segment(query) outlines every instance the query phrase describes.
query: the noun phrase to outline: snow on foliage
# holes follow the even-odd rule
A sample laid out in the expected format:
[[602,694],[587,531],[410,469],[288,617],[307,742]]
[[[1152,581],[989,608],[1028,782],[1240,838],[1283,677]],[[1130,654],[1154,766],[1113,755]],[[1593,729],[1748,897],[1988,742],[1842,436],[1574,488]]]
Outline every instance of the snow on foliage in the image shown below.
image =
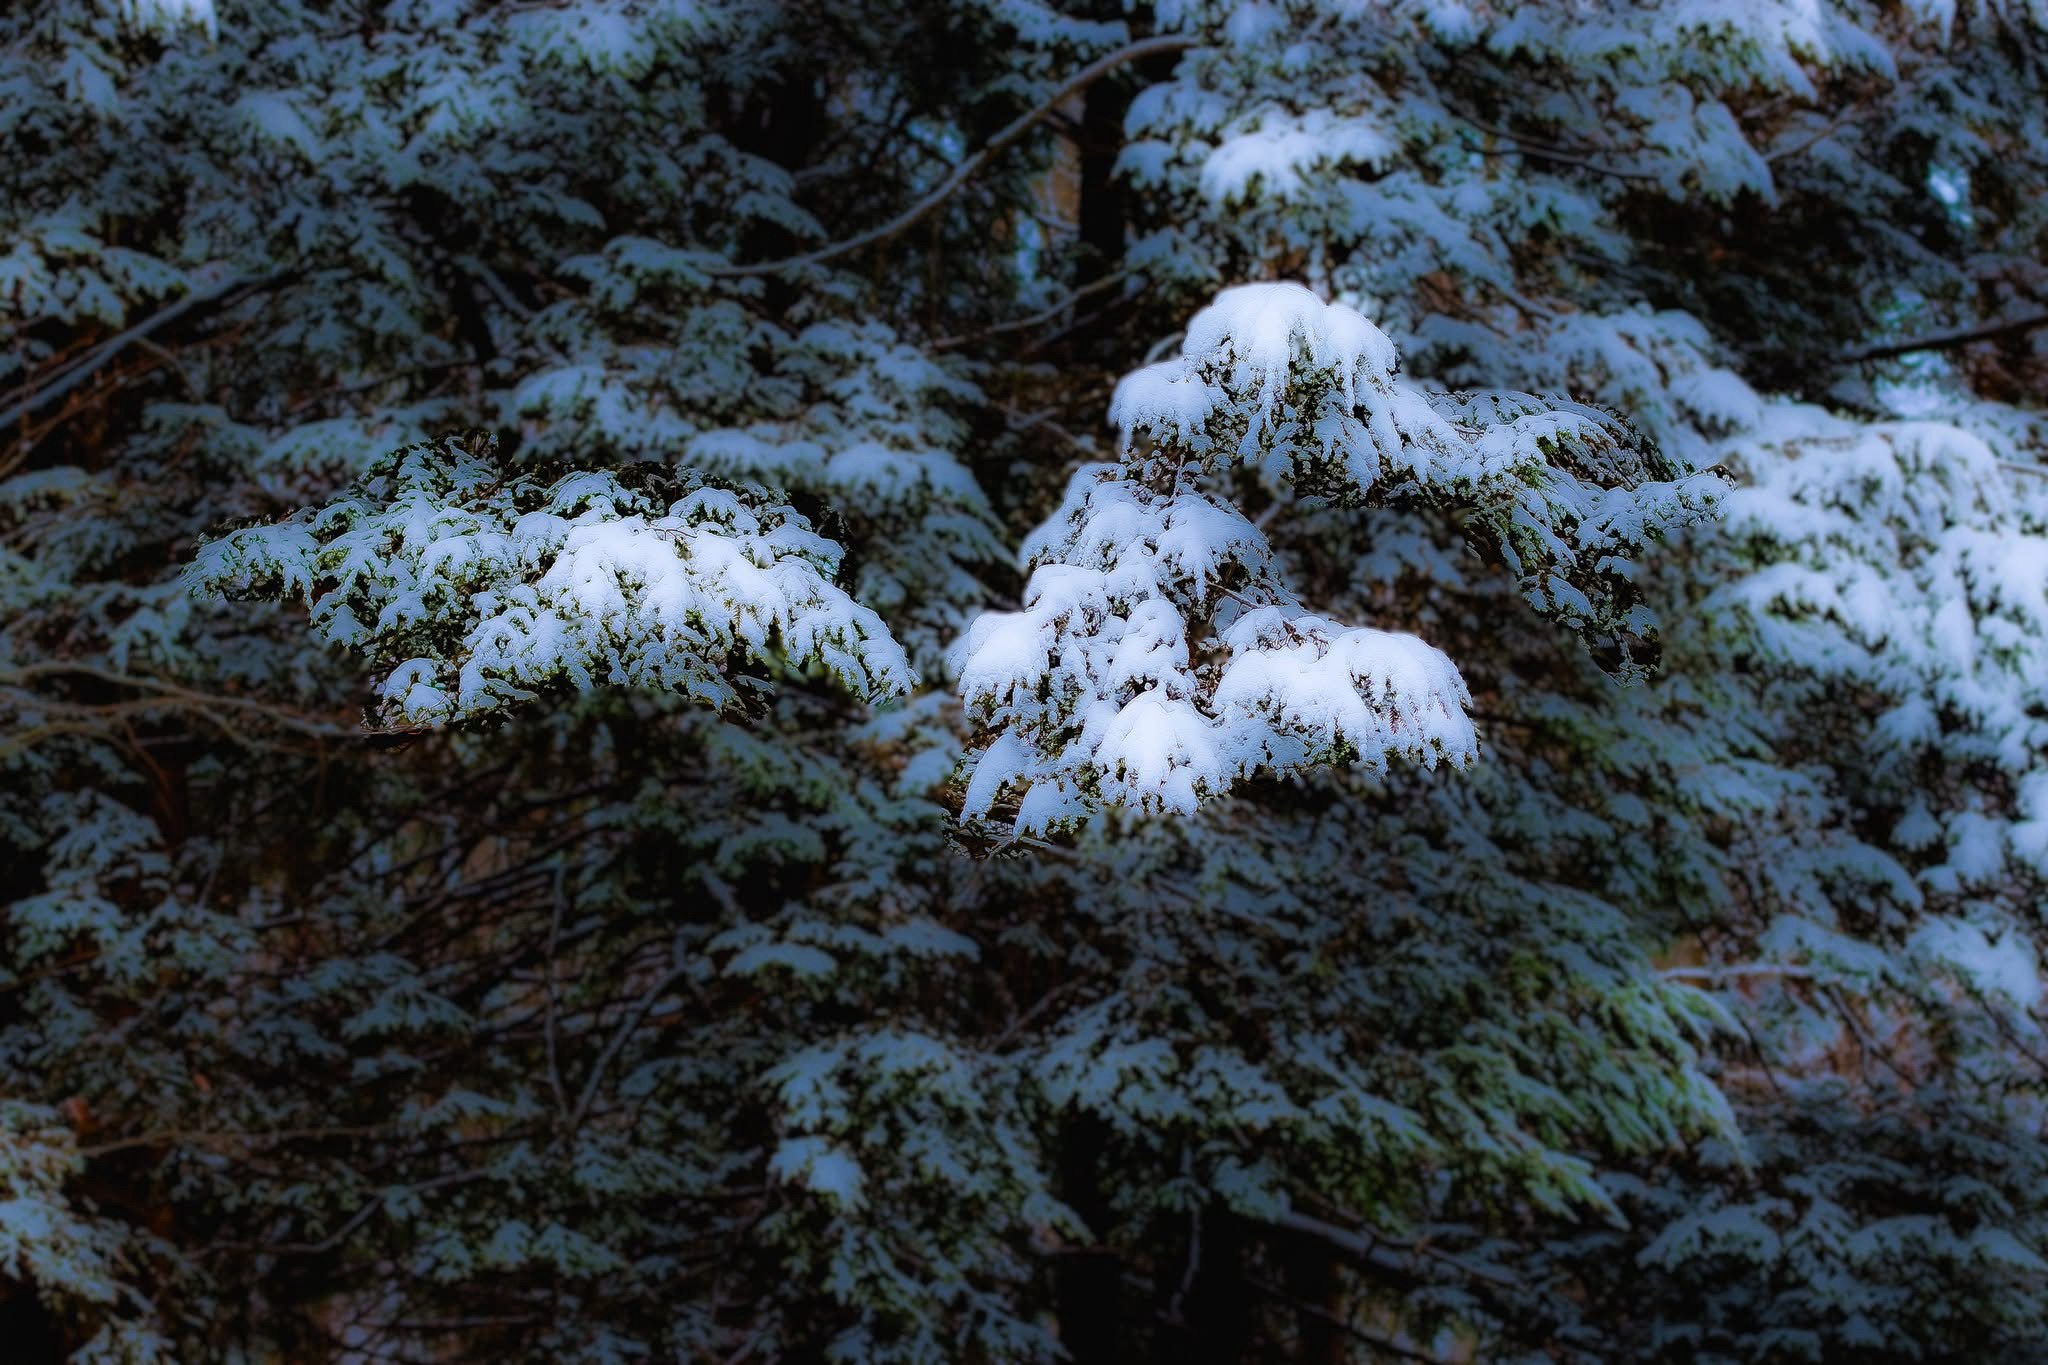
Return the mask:
[[[1808,880],[1806,893],[1791,898],[1765,940],[1825,977],[1890,991],[1913,987],[1930,1002],[1951,993],[1996,1011],[2002,1031],[2036,1039],[2042,1030],[2030,1011],[2039,993],[2032,902],[2022,888],[2048,877],[2040,823],[2040,773],[2048,750],[2048,483],[2033,467],[2000,460],[1985,439],[1957,424],[1923,420],[1853,421],[1804,404],[1771,403],[1755,435],[1727,458],[1742,482],[1727,498],[1716,584],[1698,600],[1722,667],[1751,674],[1785,732],[1783,755],[1853,725],[1858,763],[1853,822],[1877,837],[1803,829],[1780,871]],[[1899,907],[1882,934],[1892,953],[1847,938],[1833,885],[1857,887],[1858,916],[1880,903]],[[1901,972],[1900,959],[1918,962],[1920,973]]]
[[121,0],[122,13],[140,27],[174,29],[186,23],[200,27],[212,38],[218,32],[214,0]]
[[[2027,1361],[2048,1337],[2048,1179],[2038,967],[2048,955],[2048,554],[2039,329],[1887,359],[1870,350],[2039,312],[2048,217],[2039,3],[1287,3],[1179,0],[1078,19],[1041,0],[966,3],[572,2],[51,0],[0,8],[0,222],[0,1075],[0,1239],[7,1323],[100,1360],[249,1358],[1050,1362],[1061,1358]],[[832,586],[884,620],[925,689],[882,709],[750,679],[849,659],[858,693],[902,673],[882,635],[823,635],[806,660],[783,629],[806,611],[853,622]],[[413,744],[366,743],[333,720],[370,666],[395,724],[520,710],[521,725],[451,724]],[[435,442],[401,478],[392,447],[478,426],[517,439],[518,460],[454,486],[472,452]],[[222,589],[312,600],[316,616],[198,598],[179,579],[197,536],[247,526],[205,556]],[[1114,381],[1227,284],[1280,278],[1215,310],[1115,394],[1121,450],[1092,433]],[[1173,816],[1087,821],[1057,848],[1008,836],[1121,802]],[[1002,600],[1010,531],[1040,525],[1023,600]],[[966,633],[974,711],[964,724],[943,656]],[[955,819],[962,745],[993,826]],[[1060,95],[1072,73],[1137,37],[1150,51]]]
[[1409,634],[1342,625],[1303,606],[1261,530],[1233,501],[1246,469],[1279,490],[1347,506],[1408,500],[1447,502],[1468,510],[1473,535],[1504,558],[1532,605],[1572,627],[1647,636],[1654,624],[1630,591],[1630,557],[1664,528],[1703,507],[1712,478],[1675,474],[1610,415],[1522,394],[1431,395],[1400,378],[1393,344],[1358,311],[1285,282],[1228,289],[1189,323],[1180,357],[1135,371],[1117,386],[1110,414],[1123,433],[1120,461],[1078,470],[1061,509],[1027,541],[1024,610],[982,616],[956,650],[961,693],[989,738],[973,760],[962,816],[981,819],[1005,796],[1016,795],[1015,830],[1031,834],[1076,821],[1103,804],[1191,814],[1200,801],[1246,779],[1347,760],[1378,769],[1391,758],[1465,766],[1477,751],[1466,685],[1444,653]]
[[237,530],[205,546],[188,573],[194,586],[240,598],[301,598],[309,605],[314,633],[332,644],[362,650],[380,673],[378,711],[388,724],[418,726],[474,719],[563,686],[584,692],[601,685],[669,689],[719,709],[742,701],[745,664],[821,672],[861,697],[883,697],[907,691],[915,676],[881,620],[834,585],[840,551],[792,511],[753,487],[719,488],[658,466],[546,476],[506,466],[490,443],[447,440],[399,449],[338,497],[280,523]]
[[104,1319],[72,1358],[111,1365],[160,1365],[176,1358],[150,1312],[149,1300],[121,1279],[124,1227],[81,1207],[67,1194],[66,1187],[85,1167],[74,1132],[59,1111],[9,1098],[0,1102],[0,1272],[50,1302]]

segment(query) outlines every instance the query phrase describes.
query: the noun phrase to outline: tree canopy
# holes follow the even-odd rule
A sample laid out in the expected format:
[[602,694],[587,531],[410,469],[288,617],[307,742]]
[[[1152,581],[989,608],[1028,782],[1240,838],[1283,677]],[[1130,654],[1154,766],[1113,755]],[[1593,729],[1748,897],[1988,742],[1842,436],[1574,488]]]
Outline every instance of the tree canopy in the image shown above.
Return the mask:
[[11,1360],[164,1361],[2015,1361],[2048,1340],[2048,917],[2048,7],[2039,0],[1183,0],[1053,7],[1035,0],[46,0],[0,17],[0,1340]]

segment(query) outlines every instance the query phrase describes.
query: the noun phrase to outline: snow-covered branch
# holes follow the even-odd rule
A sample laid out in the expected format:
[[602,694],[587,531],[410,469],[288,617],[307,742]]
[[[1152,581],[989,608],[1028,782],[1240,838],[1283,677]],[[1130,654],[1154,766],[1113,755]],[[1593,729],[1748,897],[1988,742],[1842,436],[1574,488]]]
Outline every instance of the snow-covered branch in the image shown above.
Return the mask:
[[1518,394],[1430,395],[1400,379],[1393,344],[1361,314],[1291,283],[1228,289],[1190,322],[1180,357],[1133,372],[1117,388],[1110,415],[1124,433],[1120,461],[1077,471],[1062,509],[1026,542],[1029,581],[1021,612],[984,614],[955,651],[962,695],[986,733],[963,798],[963,817],[980,820],[1014,797],[1013,830],[1024,835],[1074,823],[1105,804],[1184,814],[1243,780],[1330,762],[1468,764],[1478,751],[1465,684],[1450,658],[1414,636],[1335,622],[1304,607],[1279,569],[1265,535],[1231,500],[1234,472],[1247,470],[1276,488],[1350,504],[1420,497],[1462,504],[1511,566],[1533,606],[1580,630],[1648,635],[1653,624],[1629,596],[1627,557],[1663,525],[1697,513],[1714,481],[1652,478],[1669,471],[1614,418],[1590,408]]

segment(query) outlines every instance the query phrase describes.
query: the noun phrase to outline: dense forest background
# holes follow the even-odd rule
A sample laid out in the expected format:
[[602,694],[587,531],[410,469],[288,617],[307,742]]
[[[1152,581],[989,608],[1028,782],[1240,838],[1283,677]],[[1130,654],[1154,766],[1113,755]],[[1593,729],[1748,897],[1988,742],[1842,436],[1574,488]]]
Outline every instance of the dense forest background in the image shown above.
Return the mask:
[[1076,0],[35,0],[0,13],[0,1350],[7,1362],[2024,1361],[2048,1342],[2045,948],[2048,935],[2048,9],[2037,0]]

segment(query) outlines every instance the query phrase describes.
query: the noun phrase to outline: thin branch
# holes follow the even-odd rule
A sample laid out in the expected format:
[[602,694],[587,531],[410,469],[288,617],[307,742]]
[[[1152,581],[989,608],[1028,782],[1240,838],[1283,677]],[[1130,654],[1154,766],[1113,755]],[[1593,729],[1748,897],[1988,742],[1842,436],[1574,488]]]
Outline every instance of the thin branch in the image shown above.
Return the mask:
[[2013,319],[1950,332],[1931,334],[1901,342],[1867,348],[1840,356],[1837,363],[1854,364],[1897,357],[1918,352],[1953,349],[1983,341],[2019,335],[2048,326],[2048,311]]
[[557,957],[563,913],[567,903],[566,884],[566,866],[558,864],[555,869],[550,928],[546,948],[545,1044],[549,1083],[559,1112],[566,1118],[568,1114],[568,1101],[559,1066],[558,1041],[558,988]]
[[294,401],[288,411],[294,414],[317,402],[327,399],[347,397],[404,380],[461,369],[483,368],[488,364],[471,357],[460,359],[430,362],[325,390],[311,390]]
[[1384,1265],[1387,1252],[1395,1251],[1432,1259],[1451,1267],[1466,1275],[1504,1289],[1518,1288],[1519,1284],[1512,1276],[1491,1267],[1481,1266],[1429,1246],[1424,1242],[1392,1238],[1371,1230],[1351,1230],[1296,1210],[1289,1210],[1263,1219],[1277,1227],[1309,1236],[1369,1264]]
[[[323,738],[362,739],[362,732],[337,726],[297,711],[248,698],[198,691],[159,678],[124,673],[80,662],[46,661],[0,671],[0,683],[24,682],[42,675],[79,675],[114,684],[139,688],[178,700],[196,708],[224,707],[253,712],[297,732]],[[78,708],[76,704],[48,701],[46,707],[62,709],[108,710],[104,707]]]
[[1445,103],[1445,110],[1471,127],[1507,144],[1510,150],[1525,157],[1555,164],[1566,165],[1618,179],[1657,182],[1664,178],[1656,172],[1608,165],[1590,159],[1576,150],[1535,141],[1506,129],[1496,127]]
[[1054,419],[1049,411],[1024,416],[1006,422],[1007,430],[1015,434],[1036,429],[1046,430],[1062,440],[1088,460],[1101,459],[1101,452],[1091,441],[1082,438]]
[[658,998],[687,973],[691,964],[686,954],[683,937],[679,933],[671,948],[671,965],[632,1005],[591,1067],[582,1091],[568,1118],[567,1129],[572,1132],[579,1126],[594,1102],[605,1073],[614,1058],[643,1021]]
[[137,345],[155,355],[179,374],[189,396],[196,401],[203,401],[203,391],[183,362],[174,352],[147,338],[137,338]]
[[1133,301],[1139,294],[1132,294],[1113,300],[1102,308],[1074,319],[1061,328],[1032,342],[1018,353],[1019,360],[1027,360],[1058,342],[1093,325],[1117,309]]
[[223,1242],[214,1244],[213,1251],[251,1250],[274,1256],[305,1256],[320,1255],[337,1249],[379,1212],[388,1207],[387,1200],[396,1193],[414,1193],[492,1178],[489,1170],[464,1170],[420,1181],[406,1182],[388,1188],[381,1194],[366,1201],[349,1220],[329,1236],[313,1242],[251,1244]]
[[1853,121],[1863,111],[1860,101],[1846,106],[1831,119],[1827,120],[1818,131],[1794,144],[1762,153],[1761,158],[1767,164],[1773,164],[1801,154],[1822,142]]
[[[1191,1200],[1189,1239],[1183,1273],[1166,1310],[1167,1315],[1176,1322],[1184,1321],[1183,1306],[1201,1271],[1202,1259],[1202,1202]],[[1192,1153],[1183,1152],[1181,1170],[1183,1178],[1193,1178]]]
[[240,1144],[265,1144],[303,1140],[318,1140],[339,1137],[375,1137],[389,1135],[394,1131],[388,1125],[315,1127],[261,1131],[219,1131],[169,1130],[148,1133],[79,1148],[79,1156],[90,1159],[137,1148],[172,1145],[225,1147]]
[[810,252],[772,262],[714,268],[707,273],[721,278],[770,275],[829,261],[871,245],[890,240],[920,222],[954,194],[993,157],[1018,140],[1071,96],[1119,67],[1144,58],[1194,47],[1200,42],[1194,35],[1170,34],[1140,40],[1112,52],[1083,67],[1036,106],[993,135],[981,149],[957,165],[943,181],[905,211],[875,228]]
[[551,1320],[539,1314],[452,1317],[431,1319],[401,1319],[374,1321],[364,1321],[358,1324],[370,1330],[424,1333],[461,1332],[485,1327],[534,1325]]
[[0,428],[13,426],[78,387],[123,350],[143,340],[162,327],[202,305],[226,300],[239,301],[239,297],[276,287],[291,277],[282,275],[261,279],[232,276],[209,287],[194,290],[111,338],[75,362],[47,387],[37,388],[31,383],[16,391],[15,400],[0,412]]
[[1119,271],[1074,289],[1051,305],[1027,317],[991,326],[976,332],[943,337],[929,344],[928,350],[946,350],[1011,332],[1025,330],[1052,320],[1083,299],[1120,284],[1136,272],[1128,270]]
[[1810,979],[1814,974],[1809,967],[1793,964],[1757,962],[1744,964],[1675,966],[1661,970],[1658,974],[1661,978],[1685,981],[1704,981],[1717,984],[1728,980],[1747,979],[1773,976],[1790,979]]
[[1290,1307],[1299,1312],[1328,1324],[1373,1349],[1405,1359],[1422,1362],[1428,1365],[1446,1365],[1440,1358],[1384,1335],[1368,1331],[1340,1316],[1294,1295],[1279,1287],[1248,1276],[1244,1282],[1254,1290]]

